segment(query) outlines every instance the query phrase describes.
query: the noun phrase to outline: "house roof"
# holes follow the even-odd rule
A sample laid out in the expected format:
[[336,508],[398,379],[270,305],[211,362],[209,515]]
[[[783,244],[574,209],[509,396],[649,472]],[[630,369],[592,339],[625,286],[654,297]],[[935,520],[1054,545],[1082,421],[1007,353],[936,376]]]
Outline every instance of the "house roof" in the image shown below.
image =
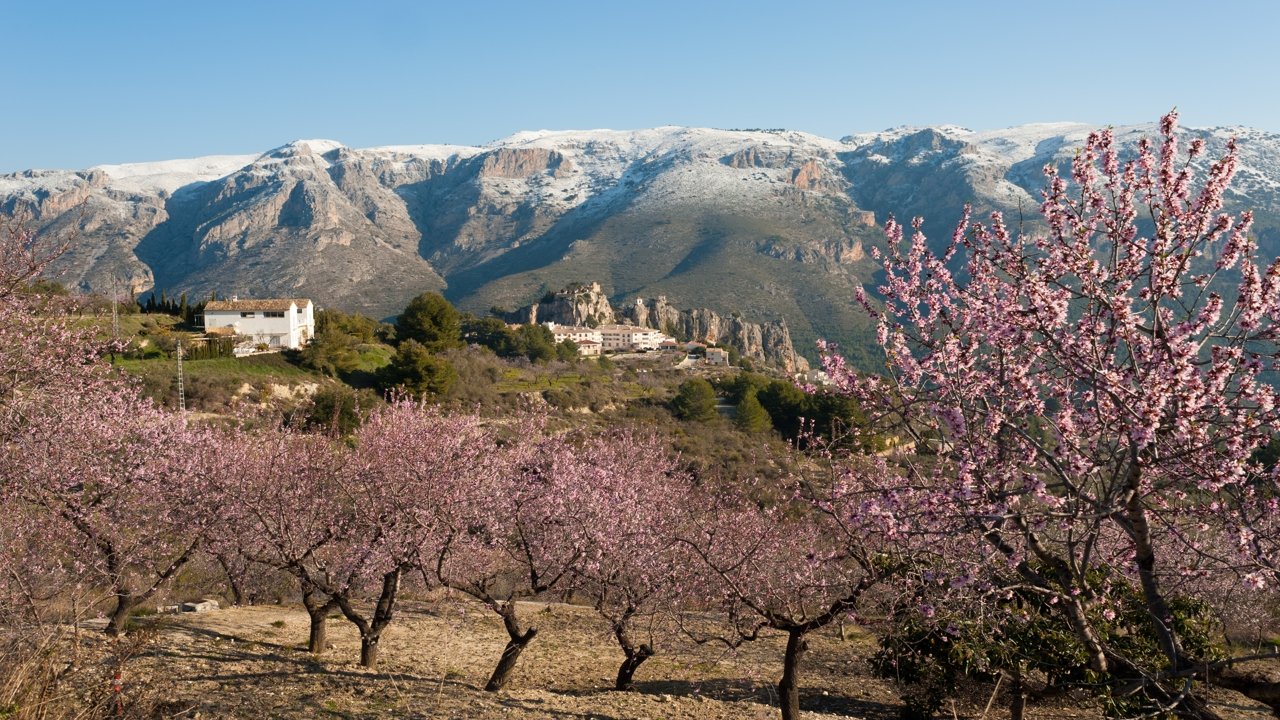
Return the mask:
[[250,299],[246,300],[210,301],[205,305],[204,312],[217,311],[287,311],[295,304],[301,308],[311,303],[310,299],[285,299]]

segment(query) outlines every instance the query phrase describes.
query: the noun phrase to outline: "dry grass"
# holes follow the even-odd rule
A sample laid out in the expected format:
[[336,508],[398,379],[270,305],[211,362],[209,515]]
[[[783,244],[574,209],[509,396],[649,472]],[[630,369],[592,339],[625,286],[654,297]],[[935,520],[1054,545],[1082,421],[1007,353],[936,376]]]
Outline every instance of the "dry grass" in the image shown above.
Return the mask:
[[[330,649],[319,659],[304,651],[308,619],[300,607],[274,605],[227,609],[204,614],[150,617],[120,645],[94,633],[81,633],[76,670],[49,683],[50,673],[65,668],[74,639],[64,633],[20,664],[25,688],[52,687],[51,703],[1,715],[0,719],[141,717],[188,718],[453,718],[474,720],[570,718],[574,719],[761,720],[777,717],[775,684],[780,671],[784,637],[774,636],[730,650],[658,637],[658,653],[637,672],[637,692],[617,693],[611,687],[622,656],[602,622],[588,609],[566,605],[521,604],[522,622],[538,626],[540,633],[521,658],[511,684],[499,694],[481,690],[507,639],[496,616],[476,603],[456,598],[429,603],[406,603],[384,637],[378,670],[358,667],[359,640],[351,624],[337,617],[329,622]],[[870,635],[855,631],[844,640],[836,627],[814,634],[803,667],[802,706],[806,720],[830,720],[851,717],[892,720],[899,716],[899,687],[871,675],[866,662],[875,645]],[[1031,709],[1030,718],[1063,720],[1101,717],[1078,698],[1065,698]],[[990,697],[991,687],[974,686],[954,702],[955,717],[979,718]],[[1234,696],[1222,698],[1218,708],[1226,718],[1261,720],[1270,715]],[[1007,717],[998,698],[987,719]],[[0,673],[0,687],[9,692],[6,680],[19,677],[17,672]],[[120,692],[116,693],[110,679],[121,670]]]

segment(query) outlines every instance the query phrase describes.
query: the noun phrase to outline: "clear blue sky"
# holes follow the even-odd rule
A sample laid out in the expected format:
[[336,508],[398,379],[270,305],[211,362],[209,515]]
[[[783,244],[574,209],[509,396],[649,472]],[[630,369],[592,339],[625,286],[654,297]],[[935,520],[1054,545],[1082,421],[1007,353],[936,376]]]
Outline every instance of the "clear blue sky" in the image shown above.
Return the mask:
[[1067,120],[1116,124],[1151,121],[1176,103],[1188,125],[1239,124],[1280,131],[1280,4],[1270,0],[1131,2],[979,2],[910,0],[791,2],[667,0],[379,2],[178,0],[160,2],[0,0],[2,89],[0,93],[0,173],[29,167],[82,168],[96,164],[263,151],[297,138],[333,138],[354,147],[388,144],[489,142],[523,129],[635,128],[662,125],[794,128],[832,137],[898,125],[951,123],[982,130],[1036,121]]

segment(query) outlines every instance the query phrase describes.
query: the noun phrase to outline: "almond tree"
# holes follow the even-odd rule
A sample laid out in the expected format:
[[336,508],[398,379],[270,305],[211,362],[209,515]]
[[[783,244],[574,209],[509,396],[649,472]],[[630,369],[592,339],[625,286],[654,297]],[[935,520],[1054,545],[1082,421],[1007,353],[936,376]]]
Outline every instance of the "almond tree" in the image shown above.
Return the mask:
[[[110,587],[113,603],[106,630],[113,635],[122,631],[132,610],[151,597],[190,559],[202,529],[199,517],[188,512],[203,489],[205,451],[201,434],[143,400],[134,386],[113,376],[100,357],[107,347],[93,340],[88,330],[76,330],[53,318],[47,301],[27,289],[57,250],[43,252],[32,235],[10,220],[0,234],[0,401],[0,497],[27,541],[36,537],[47,550],[43,558],[28,558],[27,563],[58,562],[78,581]],[[11,558],[16,569],[23,559]]]
[[575,596],[589,598],[599,614],[606,620],[624,655],[615,680],[615,690],[632,690],[635,671],[655,653],[652,641],[642,642],[636,625],[679,602],[682,567],[690,559],[678,539],[692,508],[702,501],[693,479],[660,436],[625,430],[586,439],[568,460],[578,463],[591,491],[584,499],[588,512],[589,550],[575,570],[581,581],[575,585]]
[[700,603],[721,609],[728,621],[729,634],[686,628],[699,643],[714,639],[731,646],[757,639],[766,628],[787,633],[787,642],[778,692],[783,720],[799,719],[800,672],[809,633],[854,615],[867,592],[888,579],[904,575],[913,562],[920,561],[924,551],[913,548],[905,516],[911,504],[901,502],[899,477],[878,461],[840,457],[825,457],[825,472],[794,480],[785,488],[791,495],[771,500],[768,488],[747,486],[709,496],[700,506],[692,531],[680,537],[696,564],[686,582],[701,589]]
[[338,609],[338,603],[328,591],[331,571],[329,559],[350,534],[354,520],[352,510],[339,484],[346,460],[345,454],[327,437],[301,433],[291,429],[262,428],[252,432],[228,431],[223,439],[220,456],[227,467],[201,507],[213,518],[209,548],[218,555],[236,555],[248,561],[292,574],[300,584],[302,601],[310,619],[308,650],[319,655],[327,646],[326,619]]
[[590,503],[586,500],[592,489],[593,475],[575,460],[575,447],[564,438],[545,436],[545,419],[524,416],[513,423],[522,436],[508,440],[491,452],[495,463],[484,477],[476,477],[468,485],[450,484],[447,497],[441,497],[441,530],[444,538],[432,570],[441,584],[471,595],[501,617],[509,640],[484,689],[499,691],[509,679],[521,653],[537,635],[537,628],[520,624],[517,601],[565,589],[590,547],[589,524]]
[[[1085,650],[1088,665],[1118,702],[1197,716],[1211,716],[1191,682],[1206,675],[1205,647],[1191,647],[1175,616],[1179,578],[1205,563],[1224,563],[1196,540],[1208,507],[1253,494],[1275,495],[1275,478],[1250,486],[1249,455],[1266,440],[1277,419],[1276,392],[1259,377],[1275,367],[1275,343],[1280,312],[1280,264],[1262,265],[1250,234],[1251,214],[1224,214],[1224,194],[1238,163],[1233,140],[1224,157],[1207,164],[1198,138],[1181,153],[1174,112],[1160,123],[1161,142],[1141,141],[1133,158],[1124,159],[1109,129],[1093,133],[1071,164],[1070,181],[1049,165],[1037,230],[1010,229],[998,212],[981,224],[964,217],[944,250],[931,252],[917,220],[909,243],[901,226],[890,220],[881,307],[863,295],[859,300],[879,322],[879,339],[888,359],[884,377],[858,377],[828,348],[827,371],[883,420],[942,452],[938,472],[914,468],[918,485],[932,488],[957,519],[1016,572],[1018,585],[1041,594]],[[1140,622],[1120,632],[1153,638],[1160,660],[1146,661],[1108,633],[1094,609],[1110,603],[1107,592],[1136,591],[1146,608]],[[1100,575],[1124,578],[1105,587],[1096,582]]]
[[[493,471],[497,455],[491,437],[477,416],[447,413],[428,404],[399,401],[371,415],[355,435],[356,457],[339,484],[352,503],[354,525],[344,546],[357,558],[344,585],[329,588],[343,615],[359,628],[362,641],[361,664],[371,668],[376,664],[378,644],[386,627],[391,623],[398,594],[408,573],[438,558],[445,536],[440,520],[447,509],[441,506],[480,482]],[[350,589],[358,584],[361,574],[373,578],[377,591],[372,615],[365,616],[356,608]]]

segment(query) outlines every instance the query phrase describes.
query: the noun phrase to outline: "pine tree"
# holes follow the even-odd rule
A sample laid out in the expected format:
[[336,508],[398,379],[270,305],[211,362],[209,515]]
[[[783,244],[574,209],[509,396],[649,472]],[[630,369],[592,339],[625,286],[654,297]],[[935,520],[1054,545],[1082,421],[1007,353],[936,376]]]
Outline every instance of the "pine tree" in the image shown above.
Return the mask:
[[753,390],[745,393],[738,405],[735,420],[736,426],[745,432],[755,433],[762,432],[772,429],[772,421],[768,413],[763,407],[756,396]]

